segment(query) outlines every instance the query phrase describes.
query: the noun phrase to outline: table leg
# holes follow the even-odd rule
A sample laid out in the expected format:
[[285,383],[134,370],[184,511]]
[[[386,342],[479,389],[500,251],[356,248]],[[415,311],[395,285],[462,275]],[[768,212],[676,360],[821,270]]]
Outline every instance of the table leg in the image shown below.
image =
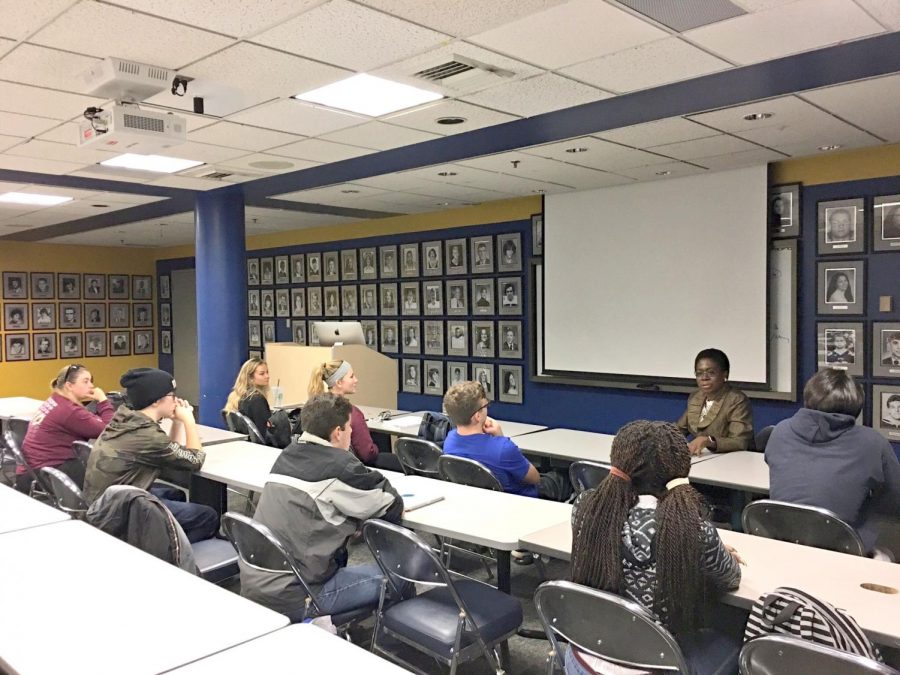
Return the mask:
[[511,594],[511,555],[510,551],[497,550],[498,580],[498,590],[508,594]]
[[743,532],[741,518],[743,510],[747,502],[746,493],[735,489],[730,491],[731,520],[732,530],[738,532]]
[[214,508],[220,516],[227,511],[227,496],[225,484],[192,474],[190,488],[190,502],[203,504]]

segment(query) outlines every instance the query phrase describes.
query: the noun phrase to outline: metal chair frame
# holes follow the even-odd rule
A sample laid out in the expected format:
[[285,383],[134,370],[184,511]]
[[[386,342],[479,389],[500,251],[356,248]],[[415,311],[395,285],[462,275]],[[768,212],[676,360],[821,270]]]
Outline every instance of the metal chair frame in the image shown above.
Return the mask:
[[232,411],[223,411],[228,429],[237,433],[247,433],[250,441],[251,442],[263,445],[267,445],[262,434],[250,418],[240,412]]
[[76,519],[83,519],[89,507],[81,491],[73,480],[65,473],[53,467],[42,467],[41,471],[47,478],[51,494],[54,499],[56,507]]
[[31,479],[31,483],[28,495],[41,501],[54,501],[52,490],[41,475],[33,470],[22,453],[16,437],[12,431],[8,429],[3,434],[6,447],[16,460],[17,465],[21,465],[25,468],[25,472]]
[[784,635],[771,635],[756,638],[747,642],[741,650],[739,664],[741,675],[794,675],[799,667],[805,672],[815,673],[819,675],[898,675],[898,671],[887,665],[859,655],[839,650],[807,640]]
[[[569,467],[569,478],[574,490],[574,497],[587,489],[596,488],[609,472],[610,468],[610,464],[585,460],[580,460],[572,463]],[[596,478],[601,471],[605,473],[599,480],[591,481],[590,485],[584,478]]]
[[404,437],[396,440],[394,451],[400,462],[404,473],[408,475],[415,475],[439,479],[440,475],[438,467],[439,460],[443,453],[442,449],[435,443],[421,439]]
[[[750,503],[744,508],[741,519],[743,529],[746,533],[834,551],[859,556],[865,556],[866,552],[859,535],[853,527],[838,517],[835,513],[823,508],[767,499],[762,499]],[[781,536],[772,536],[771,531],[761,528],[771,527],[770,515],[788,513],[800,519],[792,531]],[[809,526],[817,522],[821,523],[833,529],[837,539],[832,545],[825,545],[820,541],[814,542],[808,536],[812,531]]]
[[[443,454],[438,461],[438,467],[441,477],[445,480],[459,484],[502,492],[503,488],[499,481],[484,464],[472,459]],[[460,468],[464,468],[470,471],[478,479],[472,480],[460,475],[458,471],[453,471]]]

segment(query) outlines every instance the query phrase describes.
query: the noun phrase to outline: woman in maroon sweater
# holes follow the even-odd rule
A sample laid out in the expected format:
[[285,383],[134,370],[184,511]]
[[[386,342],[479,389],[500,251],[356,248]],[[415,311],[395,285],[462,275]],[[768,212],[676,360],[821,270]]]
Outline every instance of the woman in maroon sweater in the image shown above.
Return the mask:
[[[83,463],[74,456],[72,445],[74,441],[83,441],[97,438],[113,416],[115,411],[102,389],[93,384],[91,373],[83,365],[73,364],[63,368],[51,383],[52,395],[41,406],[29,425],[22,448],[26,460],[35,472],[46,466],[54,467],[66,473],[80,488],[83,484],[85,471]],[[30,482],[22,467],[17,467],[16,488],[27,493]],[[84,402],[97,401],[97,414],[92,413],[84,407]]]

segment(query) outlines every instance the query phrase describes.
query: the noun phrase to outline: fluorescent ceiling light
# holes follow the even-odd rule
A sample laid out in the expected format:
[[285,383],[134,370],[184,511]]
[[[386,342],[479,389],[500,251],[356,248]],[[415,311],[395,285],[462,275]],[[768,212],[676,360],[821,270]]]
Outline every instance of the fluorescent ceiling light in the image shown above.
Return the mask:
[[32,193],[10,192],[0,195],[0,202],[26,205],[43,206],[53,206],[72,201],[71,197],[38,194]]
[[379,116],[443,98],[442,94],[404,84],[365,74],[357,74],[346,79],[305,93],[296,95],[296,99],[375,117]]
[[204,164],[204,162],[157,155],[146,155],[127,153],[99,163],[104,166],[146,171],[160,173],[174,173]]

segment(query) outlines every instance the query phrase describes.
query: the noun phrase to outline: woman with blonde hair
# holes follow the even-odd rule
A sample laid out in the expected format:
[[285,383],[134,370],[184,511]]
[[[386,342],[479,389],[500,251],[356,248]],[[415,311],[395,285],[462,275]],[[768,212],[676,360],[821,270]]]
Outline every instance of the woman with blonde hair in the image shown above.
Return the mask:
[[[358,379],[349,362],[341,360],[333,360],[319,365],[313,370],[308,389],[309,398],[325,392],[347,397],[357,391]],[[364,415],[358,407],[352,406],[350,422],[352,428],[351,437],[351,450],[364,464],[398,472],[402,470],[399,460],[392,454],[380,454],[379,449],[371,437]]]
[[267,431],[272,413],[268,402],[269,390],[269,374],[266,362],[258,358],[249,358],[242,366],[238,374],[233,388],[228,397],[225,407],[225,412],[238,412],[249,418],[258,429],[264,440],[268,441]]

